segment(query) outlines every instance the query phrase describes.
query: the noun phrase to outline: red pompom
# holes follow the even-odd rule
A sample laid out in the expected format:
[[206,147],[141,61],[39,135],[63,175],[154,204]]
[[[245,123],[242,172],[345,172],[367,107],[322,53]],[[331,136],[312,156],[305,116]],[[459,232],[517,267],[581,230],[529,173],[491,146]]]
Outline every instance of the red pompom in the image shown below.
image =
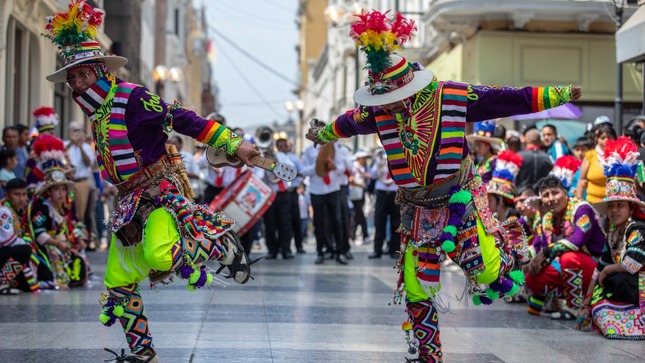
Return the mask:
[[603,154],[606,159],[615,152],[620,156],[622,160],[626,160],[629,153],[638,152],[638,147],[628,136],[622,136],[615,140],[607,139]]
[[48,116],[52,114],[55,114],[55,110],[51,107],[50,107],[44,106],[46,107],[41,107],[34,110],[33,115],[35,117],[44,116]]
[[498,162],[503,161],[514,164],[515,165],[519,168],[521,167],[523,160],[522,156],[510,150],[503,150],[498,156]]
[[557,159],[554,165],[554,168],[558,167],[564,169],[570,170],[574,173],[577,172],[578,168],[580,167],[581,163],[578,159],[573,156],[569,155],[566,155],[561,157]]
[[40,156],[42,152],[49,151],[60,151],[64,152],[65,148],[64,144],[62,140],[54,136],[47,134],[42,134],[37,138],[32,146],[33,152],[38,156]]

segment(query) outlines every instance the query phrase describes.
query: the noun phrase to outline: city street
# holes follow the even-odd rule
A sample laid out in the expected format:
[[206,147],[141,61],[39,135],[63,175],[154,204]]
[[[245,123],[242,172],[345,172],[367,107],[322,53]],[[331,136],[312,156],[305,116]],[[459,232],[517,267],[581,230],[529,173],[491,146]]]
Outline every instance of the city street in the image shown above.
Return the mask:
[[[255,280],[244,286],[234,285],[190,293],[180,280],[156,293],[142,284],[144,301],[151,321],[150,325],[161,362],[307,362],[311,363],[346,362],[404,362],[406,354],[404,334],[399,327],[406,317],[402,306],[388,306],[396,278],[392,259],[367,260],[371,245],[354,247],[355,260],[345,267],[331,261],[319,266],[314,264],[315,254],[311,243],[305,246],[310,252],[293,260],[261,261],[254,271]],[[528,316],[525,305],[499,302],[489,307],[466,307],[453,298],[464,290],[461,272],[443,271],[443,296],[453,312],[440,316],[441,334],[446,362],[644,362],[645,350],[643,342],[606,340],[596,333],[573,331],[574,323]],[[103,347],[115,350],[128,347],[119,326],[103,327],[97,319],[100,312],[98,301],[107,252],[89,252],[95,273],[91,287],[60,292],[46,291],[38,295],[0,296],[0,329],[5,333],[0,341],[0,362],[102,362],[111,356]]]

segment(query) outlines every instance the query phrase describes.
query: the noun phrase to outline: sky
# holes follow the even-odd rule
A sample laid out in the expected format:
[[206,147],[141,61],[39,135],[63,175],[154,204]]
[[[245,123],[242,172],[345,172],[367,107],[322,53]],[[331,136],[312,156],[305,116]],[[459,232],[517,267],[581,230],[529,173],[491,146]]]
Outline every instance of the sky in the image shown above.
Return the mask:
[[[298,0],[195,0],[196,7],[206,6],[209,29],[209,37],[215,44],[215,59],[213,63],[214,77],[219,89],[220,112],[226,118],[228,126],[235,127],[252,128],[269,125],[276,120],[282,124],[290,117],[284,102],[297,100],[297,96],[291,92],[296,89],[297,61],[296,47],[298,40],[298,31],[296,23]],[[227,43],[212,28],[287,79],[274,75]]]

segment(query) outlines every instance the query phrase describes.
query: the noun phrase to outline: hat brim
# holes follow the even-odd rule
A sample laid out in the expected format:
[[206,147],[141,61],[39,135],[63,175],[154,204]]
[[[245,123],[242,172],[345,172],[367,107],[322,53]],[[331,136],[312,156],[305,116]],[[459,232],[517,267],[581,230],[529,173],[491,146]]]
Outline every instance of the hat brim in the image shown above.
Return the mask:
[[35,195],[40,195],[54,186],[63,185],[67,186],[69,192],[75,190],[75,183],[71,181],[67,180],[63,180],[65,181],[47,183],[41,186],[35,193]]
[[81,59],[69,64],[46,77],[47,80],[54,83],[65,82],[67,81],[67,70],[82,63],[95,59],[104,59],[108,72],[112,72],[120,68],[128,63],[128,61],[126,58],[119,56],[103,56],[100,55]]
[[467,135],[467,141],[472,141],[470,142],[479,141],[486,142],[492,145],[500,146],[501,147],[503,145],[504,141],[500,138],[489,137],[476,135]]
[[414,71],[414,76],[411,82],[400,88],[383,94],[372,94],[369,86],[365,86],[359,89],[354,93],[353,98],[357,104],[365,106],[380,106],[396,102],[412,96],[427,86],[434,78],[434,73],[429,70]]
[[592,204],[593,208],[600,214],[606,214],[609,202],[621,201],[625,201],[634,203],[640,207],[641,209],[645,209],[645,203],[635,198],[618,197],[598,202]]

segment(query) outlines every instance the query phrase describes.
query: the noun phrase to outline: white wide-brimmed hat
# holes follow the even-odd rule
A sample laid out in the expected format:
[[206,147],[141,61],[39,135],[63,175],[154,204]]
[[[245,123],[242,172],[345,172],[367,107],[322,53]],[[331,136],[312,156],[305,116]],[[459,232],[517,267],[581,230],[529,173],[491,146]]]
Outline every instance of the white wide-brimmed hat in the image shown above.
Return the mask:
[[427,70],[414,70],[414,66],[408,63],[406,59],[398,55],[389,56],[392,66],[388,68],[377,77],[370,75],[368,84],[355,92],[353,98],[356,103],[365,106],[378,106],[393,103],[410,97],[420,91],[433,81],[434,77],[434,72]]

